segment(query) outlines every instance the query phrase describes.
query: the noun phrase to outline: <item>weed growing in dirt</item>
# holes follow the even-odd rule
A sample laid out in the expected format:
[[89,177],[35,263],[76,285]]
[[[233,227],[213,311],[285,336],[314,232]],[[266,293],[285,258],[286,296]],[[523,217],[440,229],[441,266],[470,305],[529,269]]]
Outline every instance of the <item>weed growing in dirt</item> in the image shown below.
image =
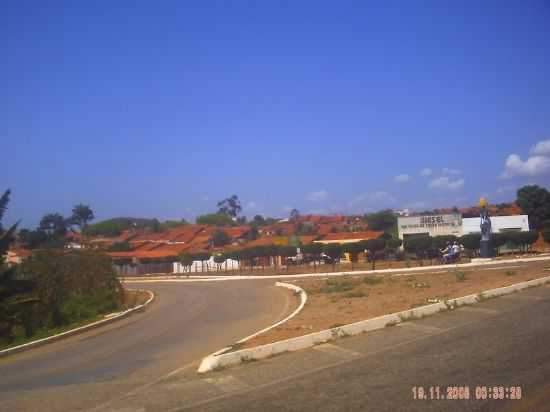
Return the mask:
[[363,278],[363,283],[370,285],[374,285],[379,284],[383,282],[383,278],[381,277],[372,277],[368,276],[368,277]]
[[512,276],[516,275],[516,272],[511,270],[507,270],[505,273],[506,276]]
[[368,294],[362,291],[352,291],[344,294],[344,297],[347,298],[360,298],[367,297],[368,295]]
[[457,271],[459,272],[455,272],[455,276],[457,280],[457,281],[462,282],[466,280],[466,273],[463,271]]
[[349,291],[354,289],[356,285],[352,281],[346,280],[328,279],[325,284],[325,287],[322,287],[320,290],[321,293],[336,293]]

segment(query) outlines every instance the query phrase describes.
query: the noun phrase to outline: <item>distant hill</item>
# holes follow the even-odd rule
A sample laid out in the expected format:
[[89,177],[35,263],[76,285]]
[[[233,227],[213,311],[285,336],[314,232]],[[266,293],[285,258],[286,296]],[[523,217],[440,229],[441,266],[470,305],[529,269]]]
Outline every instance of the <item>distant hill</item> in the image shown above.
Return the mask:
[[161,223],[156,219],[125,217],[117,217],[92,224],[84,229],[84,233],[89,236],[116,236],[122,233],[123,231],[132,229],[147,230],[158,232],[169,228],[187,224],[184,220],[178,221],[168,221]]

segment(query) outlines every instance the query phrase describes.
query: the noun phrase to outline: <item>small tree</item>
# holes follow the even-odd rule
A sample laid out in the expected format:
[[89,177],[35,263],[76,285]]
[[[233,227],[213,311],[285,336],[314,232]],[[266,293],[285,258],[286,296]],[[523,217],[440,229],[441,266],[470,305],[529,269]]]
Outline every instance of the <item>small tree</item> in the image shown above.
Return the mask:
[[351,270],[354,270],[354,263],[356,263],[357,262],[359,253],[363,252],[367,247],[366,246],[366,242],[355,242],[351,243],[348,243],[343,245],[343,250],[344,252],[349,254],[350,256],[351,266]]
[[492,234],[491,240],[492,244],[496,251],[498,257],[499,254],[500,256],[500,248],[505,245],[508,241],[509,240],[509,236],[504,232],[500,232],[502,233],[496,233]]
[[44,216],[41,220],[39,225],[39,229],[44,231],[50,239],[57,239],[62,237],[66,234],[67,228],[67,223],[65,219],[60,214],[56,213],[52,213]]
[[369,251],[369,256],[371,260],[372,264],[372,268],[374,271],[375,267],[376,261],[379,254],[381,252],[385,249],[386,245],[386,243],[384,239],[371,239],[367,240],[365,245],[367,250]]
[[[278,255],[285,259],[283,259],[286,265],[287,258],[294,257],[297,255],[297,251],[296,247],[290,246],[281,246],[279,247],[278,248]],[[288,264],[287,266],[287,272],[288,270]]]
[[191,271],[192,266],[195,260],[194,261],[194,256],[190,254],[185,252],[178,256],[179,263],[184,267],[184,271],[190,273]]
[[213,259],[217,266],[217,271],[221,270],[221,267],[226,260],[227,260],[227,256],[225,254],[221,253],[220,254],[216,254]]
[[427,255],[427,254],[432,247],[433,243],[432,242],[432,238],[428,236],[422,236],[418,237],[412,237],[406,239],[404,245],[405,249],[409,252],[415,253],[418,258],[422,258]]
[[73,207],[72,211],[72,215],[70,219],[71,224],[75,224],[78,225],[81,231],[86,228],[89,222],[94,219],[94,215],[92,209],[87,205],[82,204],[78,204]]
[[218,213],[223,214],[230,216],[235,219],[242,209],[240,202],[237,195],[233,195],[217,203]]
[[331,244],[324,245],[323,250],[324,253],[331,258],[332,262],[333,271],[335,271],[336,264],[339,263],[342,255],[343,249],[342,245],[338,243],[329,243]]

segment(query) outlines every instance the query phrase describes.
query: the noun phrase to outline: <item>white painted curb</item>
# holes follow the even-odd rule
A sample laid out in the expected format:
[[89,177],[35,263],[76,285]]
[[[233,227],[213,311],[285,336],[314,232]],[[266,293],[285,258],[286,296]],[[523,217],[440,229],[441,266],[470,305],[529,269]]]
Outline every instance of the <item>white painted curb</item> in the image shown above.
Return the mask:
[[[298,314],[304,307],[307,301],[307,293],[301,288],[292,284],[280,282],[276,282],[276,286],[287,288],[293,290],[295,293],[300,295],[300,304],[296,310],[295,310],[288,316],[282,320],[270,326],[244,338],[235,343],[239,344],[243,343],[284,323]],[[230,350],[232,347],[226,347],[202,359],[201,363],[198,369],[199,374],[210,371],[217,368],[218,356]]]
[[422,317],[458,307],[464,305],[474,304],[487,298],[509,294],[520,290],[550,282],[550,276],[495,289],[488,290],[478,294],[474,294],[416,308],[361,321],[306,335],[256,347],[244,349],[229,353],[217,352],[204,359],[198,371],[200,373],[211,371],[220,368],[239,364],[245,362],[270,357],[285,352],[290,352],[320,344],[345,336],[350,336],[395,325],[403,321]]
[[135,291],[147,292],[150,296],[146,302],[124,311],[95,322],[73,329],[57,334],[20,345],[6,349],[0,351],[0,358],[35,348],[64,338],[88,331],[89,330],[105,325],[126,317],[135,312],[142,310],[154,300],[155,296],[153,292],[148,290],[141,290],[139,289]]
[[313,278],[316,277],[333,277],[359,275],[395,274],[400,274],[422,272],[437,270],[447,270],[485,266],[494,266],[518,263],[524,263],[550,260],[550,256],[540,256],[539,257],[508,259],[510,260],[492,260],[484,262],[440,265],[421,266],[408,268],[395,268],[370,270],[339,272],[312,273],[284,275],[241,275],[219,276],[201,276],[186,278],[172,276],[168,277],[146,278],[148,277],[138,278],[134,277],[130,278],[121,278],[120,280],[125,283],[145,283],[168,282],[208,282],[234,280],[283,279]]

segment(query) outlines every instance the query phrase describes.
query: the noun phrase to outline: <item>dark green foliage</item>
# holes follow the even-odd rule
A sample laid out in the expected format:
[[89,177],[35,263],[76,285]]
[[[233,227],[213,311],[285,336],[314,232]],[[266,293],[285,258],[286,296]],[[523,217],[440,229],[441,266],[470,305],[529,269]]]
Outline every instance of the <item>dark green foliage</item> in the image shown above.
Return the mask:
[[386,248],[394,250],[399,248],[403,243],[403,242],[401,239],[397,238],[391,238],[386,241]]
[[154,227],[158,224],[158,220],[154,219],[150,219],[126,217],[119,217],[92,224],[83,229],[83,233],[90,236],[115,236],[120,235],[123,231],[133,229],[149,229],[154,230]]
[[23,229],[18,232],[18,238],[21,243],[30,249],[34,249],[47,242],[48,238],[47,234],[43,231],[39,230],[33,230]]
[[547,228],[542,231],[543,237],[546,242],[550,243],[550,228]]
[[532,245],[538,238],[538,232],[535,230],[529,230],[531,231],[513,232],[507,232],[505,233],[507,240],[513,247],[517,247],[525,251],[529,250]]
[[545,188],[534,185],[528,185],[521,188],[517,191],[517,198],[516,202],[529,217],[530,228],[540,230],[543,226],[545,221],[550,220],[550,192]]
[[496,233],[492,234],[491,239],[492,244],[495,249],[496,249],[498,255],[499,253],[500,255],[500,248],[505,245],[508,241],[509,239],[509,235],[508,237],[507,233],[503,232],[504,233]]
[[190,271],[190,269],[193,264],[194,260],[195,260],[193,255],[188,253],[184,253],[180,255],[179,255],[178,259],[181,264],[182,265]]
[[87,205],[82,204],[78,204],[73,207],[72,211],[72,215],[70,219],[70,224],[78,225],[81,230],[85,228],[90,221],[94,219],[94,215],[92,209]]
[[39,230],[44,231],[48,236],[49,240],[62,238],[66,234],[67,230],[67,222],[64,217],[57,213],[51,213],[44,216],[41,220],[39,226]]
[[242,209],[240,202],[237,195],[233,195],[217,203],[218,210],[218,214],[223,214],[227,216],[235,218],[239,214]]
[[178,221],[174,220],[168,220],[160,224],[160,229],[164,231],[165,230],[167,230],[175,228],[181,226],[189,224],[186,220],[182,218],[182,219]]
[[117,310],[122,304],[122,288],[112,268],[111,259],[107,256],[95,251],[74,251],[67,253],[56,251],[38,251],[28,258],[18,267],[11,279],[19,282],[11,296],[2,300],[7,306],[11,321],[11,328],[2,328],[0,339],[6,344],[15,338],[14,331],[19,327],[28,338],[40,329],[49,329],[66,325]]
[[364,220],[368,225],[368,230],[376,230],[389,232],[393,232],[397,224],[397,218],[392,210],[387,209],[377,212],[367,214],[364,216]]
[[212,238],[213,245],[216,247],[221,247],[226,245],[230,243],[231,242],[231,238],[230,237],[227,233],[222,230],[217,230],[217,231],[213,233]]
[[236,224],[233,220],[230,215],[223,213],[214,213],[202,215],[197,217],[196,222],[198,224],[208,225],[215,226],[232,226]]
[[475,256],[480,247],[481,234],[477,233],[470,233],[472,234],[467,234],[460,237],[459,241],[463,246],[469,256]]
[[382,238],[376,239],[370,239],[365,242],[365,246],[369,253],[368,257],[372,264],[372,268],[374,271],[375,267],[376,261],[379,257],[380,253],[386,248],[386,240]]

